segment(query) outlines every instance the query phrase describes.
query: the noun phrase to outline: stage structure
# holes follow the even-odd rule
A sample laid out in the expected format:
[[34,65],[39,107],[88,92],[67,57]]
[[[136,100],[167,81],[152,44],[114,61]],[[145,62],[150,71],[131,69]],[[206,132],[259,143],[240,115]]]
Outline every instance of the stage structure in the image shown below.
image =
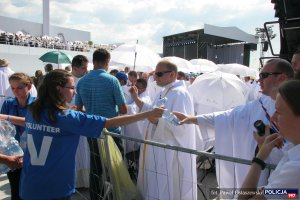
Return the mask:
[[199,58],[209,59],[217,64],[237,63],[249,66],[250,58],[250,51],[258,50],[257,49],[258,38],[253,35],[247,33],[235,27],[221,27],[205,24],[204,23],[204,28],[192,31],[181,33],[176,34],[163,37],[163,56],[175,56],[187,59],[187,60]]

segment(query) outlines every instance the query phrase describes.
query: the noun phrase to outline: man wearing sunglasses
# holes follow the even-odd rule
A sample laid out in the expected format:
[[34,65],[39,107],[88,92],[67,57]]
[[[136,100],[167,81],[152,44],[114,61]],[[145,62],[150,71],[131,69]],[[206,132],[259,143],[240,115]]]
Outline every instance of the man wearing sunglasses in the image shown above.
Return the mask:
[[[192,200],[197,199],[196,160],[194,155],[187,154],[148,145],[141,145],[139,163],[138,188],[144,199],[190,199]],[[154,75],[157,85],[163,88],[161,92],[157,96],[151,105],[144,102],[138,97],[136,89],[132,94],[134,100],[138,106],[142,111],[150,109],[155,106],[160,99],[166,97],[167,101],[163,107],[171,112],[177,110],[188,115],[194,114],[193,102],[191,97],[185,87],[182,81],[177,81],[177,66],[167,60],[162,60],[157,64]],[[175,126],[162,118],[158,120],[151,120],[145,124],[143,139],[152,140],[165,144],[195,149],[195,129],[194,125]]]
[[[257,143],[252,134],[257,131],[253,125],[256,120],[261,120],[266,124],[271,124],[270,120],[267,115],[272,116],[275,111],[274,101],[280,85],[293,77],[293,70],[290,63],[282,59],[273,59],[268,61],[262,69],[259,76],[259,82],[263,96],[246,104],[226,111],[206,114],[197,116],[187,116],[180,113],[174,113],[181,120],[181,123],[190,123],[199,124],[200,130],[205,132],[206,128],[213,126],[215,130],[215,152],[218,154],[250,160],[254,157]],[[231,188],[240,188],[249,169],[249,165],[236,164],[231,162],[216,160],[216,170],[218,183],[220,189]],[[264,186],[267,182],[268,170],[263,170],[259,182],[259,186]],[[271,159],[267,161],[270,162],[276,163],[275,159]],[[272,158],[277,157],[273,153]],[[234,198],[228,196],[225,198]]]

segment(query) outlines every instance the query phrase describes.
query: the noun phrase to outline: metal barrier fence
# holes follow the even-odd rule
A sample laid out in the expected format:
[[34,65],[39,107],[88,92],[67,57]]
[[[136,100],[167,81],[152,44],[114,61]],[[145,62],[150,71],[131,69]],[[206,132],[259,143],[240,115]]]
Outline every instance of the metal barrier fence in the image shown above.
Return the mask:
[[[90,198],[88,194],[84,194],[79,190],[77,190],[78,195],[83,199],[143,199],[140,195],[142,193],[143,197],[147,199],[163,199],[167,198],[174,199],[210,199],[215,196],[211,194],[211,188],[217,188],[217,184],[215,172],[214,159],[217,159],[242,164],[251,165],[251,161],[217,154],[210,152],[212,148],[207,151],[201,151],[175,146],[169,145],[147,140],[142,140],[105,131],[103,131],[102,137],[99,142],[100,142],[99,149],[102,169],[101,182],[101,191],[96,194],[95,193],[93,198]],[[139,156],[138,155],[131,157],[136,154],[130,154],[125,156],[126,166],[124,165],[123,160],[117,147],[112,145],[112,140],[110,137],[122,139],[124,141],[131,141],[154,147],[150,151],[154,151],[157,149],[162,149],[159,154],[165,159],[165,163],[163,167],[167,170],[158,170],[148,169],[144,165],[142,161],[138,161]],[[182,161],[180,157],[190,158],[190,162],[187,166],[191,167],[193,162],[197,158],[196,166],[197,170],[196,174],[194,174],[192,169],[185,169],[175,166],[171,167],[177,167],[175,171],[178,170],[178,174],[171,174],[168,171],[169,167],[167,162],[169,158],[162,155],[164,151],[167,156],[169,151],[173,151],[176,158],[174,163],[171,165],[178,164]],[[142,184],[144,184],[143,179],[144,172],[140,171],[139,176],[137,170],[144,170],[145,170],[145,174],[151,174],[150,179],[158,186],[156,189],[150,188],[143,189]],[[186,180],[181,179],[180,175],[184,173],[190,173],[192,176],[196,176],[196,179]],[[266,168],[275,169],[274,165],[267,164]],[[150,161],[157,161],[157,158],[154,158]],[[142,150],[142,157],[146,153]],[[162,163],[153,162],[156,164],[162,165]],[[171,186],[170,183],[178,183]],[[186,162],[189,159],[182,159]],[[174,197],[173,193],[179,196]],[[126,173],[124,170],[124,166],[126,167]],[[155,169],[159,169],[156,165]],[[192,190],[196,187],[196,191]],[[97,173],[95,176],[99,176]]]

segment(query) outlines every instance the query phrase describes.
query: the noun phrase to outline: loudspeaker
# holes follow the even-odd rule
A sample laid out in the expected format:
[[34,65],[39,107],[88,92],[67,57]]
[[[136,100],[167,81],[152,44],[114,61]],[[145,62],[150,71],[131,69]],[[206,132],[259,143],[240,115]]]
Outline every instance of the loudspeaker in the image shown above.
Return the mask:
[[279,18],[280,24],[280,40],[281,46],[280,53],[280,57],[286,59],[291,60],[293,53],[299,48],[300,44],[300,11],[299,13],[300,7],[300,0],[271,0],[271,4],[272,2],[274,4],[275,16]]

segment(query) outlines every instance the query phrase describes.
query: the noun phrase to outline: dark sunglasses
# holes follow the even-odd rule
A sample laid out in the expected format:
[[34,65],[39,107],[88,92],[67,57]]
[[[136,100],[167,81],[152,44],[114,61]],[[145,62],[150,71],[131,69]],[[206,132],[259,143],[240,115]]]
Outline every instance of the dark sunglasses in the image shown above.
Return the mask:
[[161,77],[165,74],[173,71],[164,71],[162,72],[155,72],[155,74],[157,77]]
[[259,74],[259,78],[262,79],[264,79],[271,75],[278,75],[283,73],[281,72],[262,72]]

